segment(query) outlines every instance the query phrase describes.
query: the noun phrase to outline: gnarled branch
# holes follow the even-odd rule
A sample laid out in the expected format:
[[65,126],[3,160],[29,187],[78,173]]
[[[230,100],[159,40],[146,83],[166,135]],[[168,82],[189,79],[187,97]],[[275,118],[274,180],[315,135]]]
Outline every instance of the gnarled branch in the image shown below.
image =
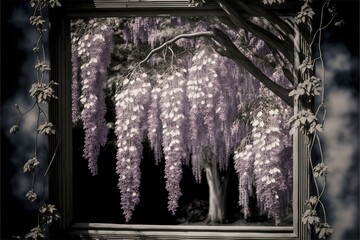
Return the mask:
[[215,0],[236,26],[252,33],[256,36],[261,39],[272,47],[279,50],[292,64],[294,60],[293,47],[293,42],[282,40],[280,39],[270,32],[247,20],[233,9],[225,0]]
[[238,49],[233,43],[229,37],[219,29],[214,29],[213,34],[214,32],[213,41],[214,45],[217,52],[222,55],[230,58],[234,60],[237,64],[245,69],[262,83],[270,90],[282,99],[286,103],[293,108],[293,102],[292,98],[288,96],[290,90],[283,87],[273,81],[268,77],[258,68],[244,55]]
[[213,32],[209,31],[205,32],[201,32],[186,34],[181,34],[165,42],[158,47],[153,49],[149,53],[139,64],[140,65],[144,63],[150,59],[152,55],[161,50],[167,46],[174,43],[179,40],[183,38],[191,38],[200,37],[213,36]]

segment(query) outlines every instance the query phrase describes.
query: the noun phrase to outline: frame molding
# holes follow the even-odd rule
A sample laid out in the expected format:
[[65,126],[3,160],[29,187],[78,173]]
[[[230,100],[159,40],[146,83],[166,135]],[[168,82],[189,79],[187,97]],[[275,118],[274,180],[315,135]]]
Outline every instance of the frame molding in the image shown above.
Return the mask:
[[[207,7],[188,7],[188,0],[170,1],[160,0],[156,1],[150,0],[80,0],[74,1],[64,0],[62,8],[50,9],[50,45],[51,79],[59,83],[57,91],[58,100],[51,102],[49,108],[50,121],[57,127],[57,132],[60,144],[49,175],[49,200],[58,207],[61,217],[60,221],[51,231],[51,237],[57,237],[87,239],[91,238],[122,239],[251,239],[272,239],[311,240],[310,232],[301,222],[301,214],[305,209],[304,202],[309,196],[309,176],[308,156],[305,141],[305,136],[298,132],[293,137],[293,226],[287,227],[251,226],[203,226],[163,225],[135,225],[91,223],[73,223],[73,181],[71,111],[71,68],[70,19],[80,17],[151,16],[163,16],[176,15],[189,16],[224,15],[212,0]],[[293,74],[295,79],[295,84],[302,81],[298,68],[305,56],[310,54],[307,39],[302,33],[308,30],[295,28],[294,53],[295,57]],[[295,1],[289,0],[290,4],[281,10],[291,9],[289,16],[296,12],[298,8]],[[52,154],[56,148],[56,137],[49,137],[49,150]],[[301,103],[295,102],[294,114],[301,109]],[[273,12],[278,13],[279,9],[274,8]]]

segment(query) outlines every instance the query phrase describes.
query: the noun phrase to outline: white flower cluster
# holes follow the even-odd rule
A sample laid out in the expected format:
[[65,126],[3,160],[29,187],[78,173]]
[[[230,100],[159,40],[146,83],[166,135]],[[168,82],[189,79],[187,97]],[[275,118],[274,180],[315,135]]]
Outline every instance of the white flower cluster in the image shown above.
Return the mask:
[[178,206],[179,197],[181,196],[180,181],[182,177],[182,164],[186,162],[188,156],[187,141],[185,133],[187,128],[187,120],[185,116],[188,107],[185,89],[186,85],[185,82],[186,80],[183,74],[187,72],[185,69],[181,72],[177,72],[164,78],[162,85],[162,91],[160,95],[160,104],[161,112],[160,117],[162,124],[162,142],[165,158],[165,168],[166,188],[168,192],[168,209],[174,214]]

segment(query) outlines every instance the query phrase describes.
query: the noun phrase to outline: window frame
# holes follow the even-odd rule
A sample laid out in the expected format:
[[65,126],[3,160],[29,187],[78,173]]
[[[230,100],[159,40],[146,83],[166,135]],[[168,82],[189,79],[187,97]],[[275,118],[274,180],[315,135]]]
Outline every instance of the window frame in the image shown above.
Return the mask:
[[[157,0],[85,0],[77,1],[63,0],[61,8],[51,9],[49,16],[51,26],[50,31],[50,45],[51,79],[58,83],[57,92],[59,99],[50,103],[49,110],[50,121],[57,127],[57,136],[60,142],[57,147],[57,138],[53,137],[49,139],[49,153],[56,151],[56,156],[52,165],[49,180],[49,196],[51,203],[55,204],[59,210],[61,215],[60,221],[51,231],[52,236],[61,236],[75,238],[91,238],[162,239],[220,239],[271,239],[297,239],[305,240],[310,239],[310,233],[306,226],[301,223],[301,213],[305,211],[304,201],[309,197],[310,175],[308,161],[308,153],[305,142],[305,136],[298,131],[293,135],[293,226],[288,227],[262,226],[217,226],[149,225],[116,224],[94,223],[77,223],[72,221],[73,209],[73,185],[72,143],[71,100],[71,63],[70,22],[71,18],[93,17],[160,16],[176,15],[181,16],[202,16],[221,15],[225,13],[211,1],[206,6],[198,7],[188,7],[188,0],[173,1]],[[302,35],[303,30],[295,27],[294,48],[294,70],[298,67],[307,54],[312,54],[307,46],[307,38]],[[295,84],[303,80],[298,71],[294,71]],[[294,8],[291,4],[283,9],[288,9],[289,17],[295,14]],[[301,103],[294,101],[294,115],[301,109]],[[281,14],[277,8],[269,9],[277,14]]]

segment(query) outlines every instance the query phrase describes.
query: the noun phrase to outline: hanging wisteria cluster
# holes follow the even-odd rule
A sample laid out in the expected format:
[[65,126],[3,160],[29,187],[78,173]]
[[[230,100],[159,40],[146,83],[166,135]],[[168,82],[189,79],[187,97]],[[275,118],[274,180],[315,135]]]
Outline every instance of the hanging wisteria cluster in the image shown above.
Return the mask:
[[[234,165],[239,177],[239,203],[242,207],[246,218],[249,214],[249,197],[252,193],[252,187],[255,186],[258,202],[262,211],[275,219],[276,224],[280,223],[280,210],[288,199],[284,198],[291,187],[292,167],[291,155],[285,154],[291,151],[291,144],[284,124],[290,112],[280,100],[275,101],[252,77],[231,60],[220,55],[202,40],[195,40],[192,45],[192,49],[180,58],[176,57],[173,49],[166,46],[163,59],[169,62],[166,69],[162,69],[156,74],[149,74],[147,67],[137,66],[122,82],[117,83],[118,89],[114,99],[116,116],[115,129],[117,140],[117,164],[118,184],[121,194],[121,204],[126,221],[130,220],[133,212],[140,199],[140,166],[143,150],[142,141],[148,137],[155,156],[155,163],[165,160],[165,170],[166,188],[168,192],[168,208],[172,213],[176,212],[181,194],[180,184],[183,165],[191,165],[195,179],[199,182],[209,154],[215,159],[218,169],[226,170],[230,158],[233,154]],[[74,37],[72,54],[73,72],[72,92],[73,96],[73,122],[77,121],[79,110],[85,131],[84,157],[89,160],[89,168],[94,175],[97,171],[96,162],[101,147],[106,141],[106,133],[104,89],[112,48],[111,29],[100,25],[92,34],[86,34],[78,39]],[[128,25],[123,29],[121,37],[128,43],[154,45],[163,41],[159,26],[165,23],[184,24],[181,19],[161,20],[161,18],[134,18],[127,21]],[[242,121],[245,115],[244,106],[252,106],[251,123]],[[250,51],[266,53],[265,46],[250,38],[255,47]],[[277,69],[267,69],[272,78],[282,80]],[[207,25],[197,24],[197,30],[206,29]],[[183,48],[187,45],[183,42],[176,47]],[[269,99],[262,103],[266,95]],[[261,61],[254,58],[254,62]]]
[[139,202],[140,172],[140,163],[143,151],[142,142],[146,133],[146,121],[148,105],[150,98],[150,84],[146,82],[147,75],[144,73],[135,76],[135,79],[128,83],[128,88],[118,94],[115,95],[116,112],[115,133],[117,137],[117,157],[116,171],[119,176],[118,184],[121,194],[121,203],[126,221],[130,220],[133,211],[135,207]]
[[281,218],[281,208],[286,207],[291,189],[292,169],[291,152],[292,145],[290,136],[284,126],[291,114],[290,109],[278,104],[275,100],[270,98],[266,99],[271,103],[261,103],[259,107],[252,113],[252,118],[251,125],[252,129],[251,133],[235,153],[234,157],[235,167],[239,177],[239,203],[243,208],[245,219],[250,215],[249,200],[249,196],[253,194],[252,186],[255,186],[257,199],[260,207],[261,212],[268,213],[269,216],[274,218],[276,225],[280,224]]
[[[183,68],[183,72],[176,71],[175,73],[165,77],[161,85],[162,85],[160,100],[160,112],[161,110],[160,118],[162,125],[162,144],[165,157],[165,168],[166,188],[169,194],[168,197],[168,209],[174,213],[177,211],[179,197],[181,196],[180,183],[182,175],[182,165],[189,158],[188,154],[187,137],[186,132],[188,128],[187,118],[185,116],[188,111],[189,105],[186,96],[186,79],[184,75],[187,71]],[[159,145],[157,142],[151,144]]]
[[238,79],[239,75],[231,73],[233,71],[226,71],[226,66],[233,69],[238,69],[238,67],[234,66],[233,62],[220,56],[210,48],[199,48],[192,60],[187,83],[187,94],[191,107],[189,112],[190,130],[190,137],[189,141],[192,155],[192,163],[194,176],[198,182],[201,178],[201,173],[203,166],[203,151],[204,147],[208,146],[217,161],[220,169],[226,168],[229,156],[236,141],[233,141],[231,129],[237,113],[237,94],[239,90]]
[[[108,74],[108,69],[111,59],[111,54],[113,47],[113,35],[111,27],[104,25],[95,25],[92,31],[79,38],[73,38],[72,43],[72,119],[74,123],[80,119],[82,120],[84,130],[85,130],[84,158],[88,160],[88,166],[92,174],[96,175],[98,171],[97,161],[100,151],[100,146],[104,146],[107,140],[107,134],[108,130],[106,124],[105,116],[106,112],[105,99],[105,84]],[[82,105],[82,110],[78,105],[78,100]]]

